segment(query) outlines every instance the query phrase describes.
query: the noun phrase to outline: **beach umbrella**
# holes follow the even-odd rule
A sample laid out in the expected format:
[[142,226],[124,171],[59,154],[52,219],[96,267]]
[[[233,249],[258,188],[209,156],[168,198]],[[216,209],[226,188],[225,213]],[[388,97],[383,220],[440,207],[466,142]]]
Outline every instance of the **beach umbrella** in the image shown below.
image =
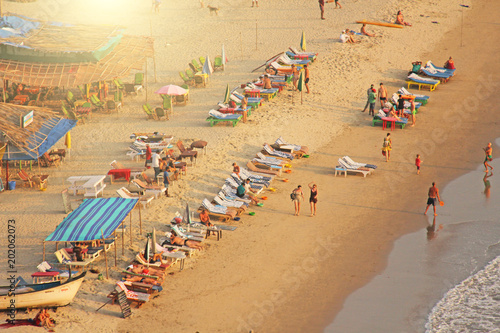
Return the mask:
[[224,96],[223,104],[228,104],[230,100],[230,92],[231,94],[230,90],[229,85],[228,83],[227,85]]
[[228,61],[225,53],[224,43],[222,46],[222,63],[224,66],[227,62]]
[[157,94],[164,95],[169,95],[174,96],[183,95],[187,93],[187,91],[183,88],[179,86],[175,85],[167,85],[162,87],[158,90],[154,92]]
[[211,75],[213,72],[213,68],[209,59],[208,54],[205,61],[205,62],[203,66],[202,73],[205,74]]
[[306,44],[305,33],[303,30],[300,43],[301,49],[302,51],[306,51]]

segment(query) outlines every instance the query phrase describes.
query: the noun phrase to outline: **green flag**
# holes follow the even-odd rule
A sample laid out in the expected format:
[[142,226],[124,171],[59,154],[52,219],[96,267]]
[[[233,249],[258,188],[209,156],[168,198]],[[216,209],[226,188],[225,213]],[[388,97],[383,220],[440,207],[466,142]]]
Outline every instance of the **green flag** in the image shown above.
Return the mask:
[[304,86],[303,79],[303,71],[301,71],[300,74],[297,86],[297,89],[300,91],[304,90],[303,89],[303,84]]

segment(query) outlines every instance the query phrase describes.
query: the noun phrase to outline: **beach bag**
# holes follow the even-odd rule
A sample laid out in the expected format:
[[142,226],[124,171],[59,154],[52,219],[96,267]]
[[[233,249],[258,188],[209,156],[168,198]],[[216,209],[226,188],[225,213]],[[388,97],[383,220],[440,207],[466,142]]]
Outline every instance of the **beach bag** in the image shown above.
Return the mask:
[[292,201],[296,199],[296,195],[293,191],[290,195],[290,197]]

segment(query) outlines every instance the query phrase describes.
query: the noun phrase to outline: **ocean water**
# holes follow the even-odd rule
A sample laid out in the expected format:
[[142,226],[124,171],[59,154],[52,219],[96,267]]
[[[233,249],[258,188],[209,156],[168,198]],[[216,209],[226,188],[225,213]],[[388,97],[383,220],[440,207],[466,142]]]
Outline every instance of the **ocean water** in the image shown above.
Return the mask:
[[494,172],[486,174],[483,165],[451,182],[444,188],[440,188],[444,207],[438,207],[438,216],[433,218],[431,213],[427,216],[422,215],[423,222],[427,221],[427,228],[404,236],[396,241],[389,257],[386,269],[366,285],[350,295],[332,323],[325,329],[326,333],[348,332],[353,333],[385,333],[389,332],[408,333],[421,332],[431,333],[472,332],[477,333],[500,332],[500,159],[493,160]]

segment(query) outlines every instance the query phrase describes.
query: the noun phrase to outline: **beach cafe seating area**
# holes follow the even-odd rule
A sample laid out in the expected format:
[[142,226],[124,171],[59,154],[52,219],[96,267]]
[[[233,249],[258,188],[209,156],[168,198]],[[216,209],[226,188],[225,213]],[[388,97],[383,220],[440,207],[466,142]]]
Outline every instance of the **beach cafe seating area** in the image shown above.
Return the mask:
[[[277,97],[294,79],[292,73],[292,64],[296,66],[300,77],[303,77],[303,65],[312,63],[316,58],[318,54],[301,52],[291,48],[292,51],[286,51],[274,57],[266,62],[265,73],[259,76],[259,78],[241,85],[231,90],[227,87],[223,100],[218,103],[216,108],[209,111],[206,120],[212,126],[222,123],[230,124],[234,128],[241,120],[244,124],[249,117],[267,102]],[[266,74],[270,81],[271,88],[263,89]]]

